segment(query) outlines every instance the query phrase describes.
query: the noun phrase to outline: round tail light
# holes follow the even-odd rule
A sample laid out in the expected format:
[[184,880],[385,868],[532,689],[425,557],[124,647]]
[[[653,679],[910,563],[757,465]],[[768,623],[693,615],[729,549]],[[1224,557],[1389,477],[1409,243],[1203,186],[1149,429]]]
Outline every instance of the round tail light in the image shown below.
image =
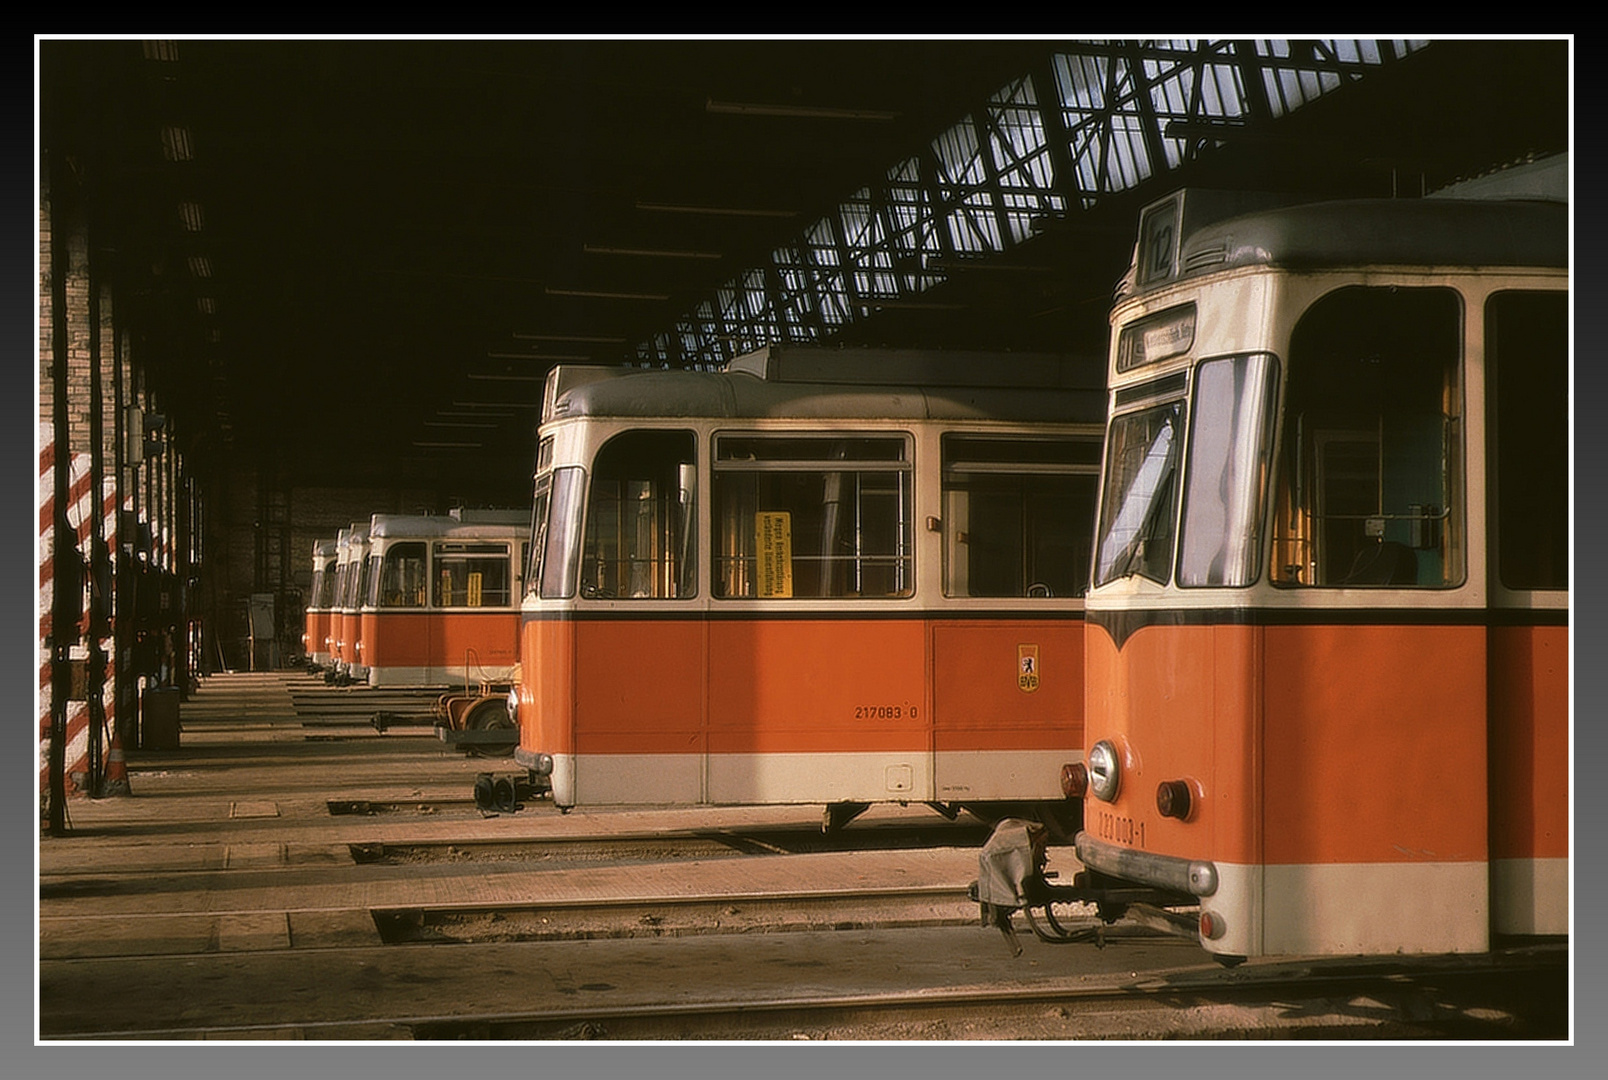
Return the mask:
[[1081,763],[1070,763],[1063,765],[1061,772],[1061,788],[1065,797],[1069,799],[1079,799],[1083,798],[1088,788],[1089,776],[1087,767]]
[[1157,809],[1162,816],[1181,820],[1188,819],[1193,809],[1193,793],[1190,785],[1182,780],[1160,782],[1157,789],[1156,800]]

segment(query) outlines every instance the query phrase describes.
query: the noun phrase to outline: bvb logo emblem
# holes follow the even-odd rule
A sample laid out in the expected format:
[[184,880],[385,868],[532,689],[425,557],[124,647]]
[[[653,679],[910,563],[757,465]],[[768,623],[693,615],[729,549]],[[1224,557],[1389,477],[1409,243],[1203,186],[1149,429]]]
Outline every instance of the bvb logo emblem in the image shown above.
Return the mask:
[[1039,648],[1036,644],[1024,644],[1018,646],[1018,685],[1021,692],[1030,693],[1037,689],[1040,681]]

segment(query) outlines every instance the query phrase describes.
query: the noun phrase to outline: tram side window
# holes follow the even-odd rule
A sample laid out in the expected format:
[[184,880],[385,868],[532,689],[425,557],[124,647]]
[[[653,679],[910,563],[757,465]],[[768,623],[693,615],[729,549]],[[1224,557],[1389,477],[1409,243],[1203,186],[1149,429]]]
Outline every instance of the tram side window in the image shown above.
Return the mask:
[[511,601],[510,556],[508,543],[474,543],[458,541],[436,541],[433,550],[433,605],[442,608],[507,607]]
[[945,433],[942,440],[942,476],[945,595],[961,597],[1072,597],[1087,592],[1090,542],[1101,445],[1099,437],[1034,439]]
[[696,455],[694,434],[689,431],[635,431],[613,437],[596,457],[587,505],[581,572],[581,594],[588,598],[683,599],[696,594],[694,539]]
[[718,598],[816,598],[839,597],[895,598],[913,595],[910,444],[906,435],[717,435],[713,485],[714,551],[714,592]]
[[1486,307],[1487,367],[1494,370],[1494,385],[1488,397],[1494,417],[1494,457],[1498,570],[1501,583],[1511,589],[1564,589],[1568,587],[1568,336],[1567,295],[1560,291],[1512,291],[1493,294]]
[[370,603],[381,608],[416,608],[426,606],[427,545],[423,541],[392,544],[384,553],[380,567],[377,588],[371,592]]
[[1329,587],[1449,587],[1463,580],[1460,406],[1461,300],[1451,288],[1342,287],[1315,302],[1294,328],[1288,352],[1289,378],[1280,475],[1276,492],[1273,558],[1275,582],[1286,585]]

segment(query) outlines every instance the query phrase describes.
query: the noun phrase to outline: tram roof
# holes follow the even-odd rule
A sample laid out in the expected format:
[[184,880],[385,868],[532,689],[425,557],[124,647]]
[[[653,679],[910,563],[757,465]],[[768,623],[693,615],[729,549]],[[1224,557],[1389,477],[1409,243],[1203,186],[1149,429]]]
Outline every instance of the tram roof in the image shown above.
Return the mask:
[[1563,267],[1567,261],[1567,207],[1557,203],[1422,199],[1345,201],[1287,208],[1250,216],[1205,229],[1186,240],[1183,258],[1184,268],[1265,264],[1294,269],[1376,265]]
[[552,375],[543,420],[574,417],[627,418],[986,420],[1033,422],[1100,423],[1104,415],[1103,359],[1064,355],[864,349],[831,350],[772,346],[733,360],[725,370],[716,372],[560,367]]
[[1566,267],[1568,255],[1569,225],[1567,203],[1546,198],[1503,200],[1476,197],[1348,200],[1273,207],[1190,227],[1189,201],[1195,193],[1184,191],[1179,214],[1182,235],[1173,275],[1141,286],[1137,282],[1138,255],[1123,281],[1118,295],[1135,295],[1190,277],[1244,267],[1259,266],[1301,271],[1371,267]]
[[529,524],[529,512],[520,512],[518,517],[511,511],[494,512],[482,511],[480,515],[497,518],[493,520],[476,519],[466,522],[450,516],[393,514],[374,514],[371,520],[368,534],[371,539],[413,539],[436,538],[477,539],[505,539],[512,535],[523,535]]

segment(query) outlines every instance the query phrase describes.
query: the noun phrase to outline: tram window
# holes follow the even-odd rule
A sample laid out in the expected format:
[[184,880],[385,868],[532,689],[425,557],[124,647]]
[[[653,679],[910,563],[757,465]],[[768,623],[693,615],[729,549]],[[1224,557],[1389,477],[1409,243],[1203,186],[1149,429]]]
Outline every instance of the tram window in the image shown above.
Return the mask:
[[361,607],[372,590],[372,582],[377,575],[378,569],[377,561],[373,553],[368,553],[363,558],[360,571],[353,577],[350,589],[349,606],[355,608]]
[[444,608],[506,607],[511,603],[510,552],[507,543],[472,543],[457,541],[437,541],[433,547],[433,606]]
[[942,474],[945,595],[952,596],[995,597],[1067,597],[1083,595],[1087,588],[1087,572],[1100,447],[1100,439],[1034,439],[948,434],[942,439]]
[[560,599],[574,596],[577,584],[580,547],[579,539],[585,480],[584,470],[577,467],[564,467],[553,470],[550,502],[547,506],[545,529],[538,533],[531,557],[534,578],[539,566],[540,592],[543,599]]
[[1178,464],[1183,401],[1173,402],[1112,418],[1107,444],[1107,466],[1102,490],[1095,581],[1100,586],[1136,573],[1165,585],[1172,564]]
[[1568,587],[1568,345],[1567,294],[1560,291],[1511,291],[1494,294],[1486,305],[1487,366],[1494,371],[1494,385],[1488,396],[1494,416],[1494,458],[1498,572],[1502,584],[1511,589],[1563,589]]
[[524,592],[537,592],[541,579],[542,565],[549,525],[549,509],[551,501],[553,482],[553,475],[550,471],[540,473],[535,480],[530,536],[523,549],[524,556],[521,561]]
[[588,498],[581,573],[581,595],[591,598],[678,599],[696,594],[694,535],[695,440],[691,431],[639,431],[620,434],[609,441],[597,455]]
[[371,592],[370,603],[375,606],[387,608],[424,607],[426,598],[427,564],[427,546],[423,541],[396,543],[387,548],[382,557],[376,589]]
[[311,599],[310,606],[317,609],[327,609],[333,607],[335,575],[333,564],[326,564],[315,571],[310,593]]
[[1450,288],[1354,287],[1341,288],[1315,302],[1294,328],[1289,349],[1289,388],[1274,520],[1274,580],[1279,584],[1327,587],[1448,587],[1463,580],[1459,367],[1462,315],[1460,297]]
[[1270,444],[1277,393],[1277,361],[1266,353],[1207,360],[1198,365],[1190,426],[1186,489],[1180,540],[1178,583],[1182,586],[1245,586],[1254,583],[1260,571],[1261,521],[1269,467]]
[[715,596],[722,598],[851,597],[894,598],[912,596],[912,502],[908,436],[840,435],[797,436],[729,435],[716,437],[713,490]]

